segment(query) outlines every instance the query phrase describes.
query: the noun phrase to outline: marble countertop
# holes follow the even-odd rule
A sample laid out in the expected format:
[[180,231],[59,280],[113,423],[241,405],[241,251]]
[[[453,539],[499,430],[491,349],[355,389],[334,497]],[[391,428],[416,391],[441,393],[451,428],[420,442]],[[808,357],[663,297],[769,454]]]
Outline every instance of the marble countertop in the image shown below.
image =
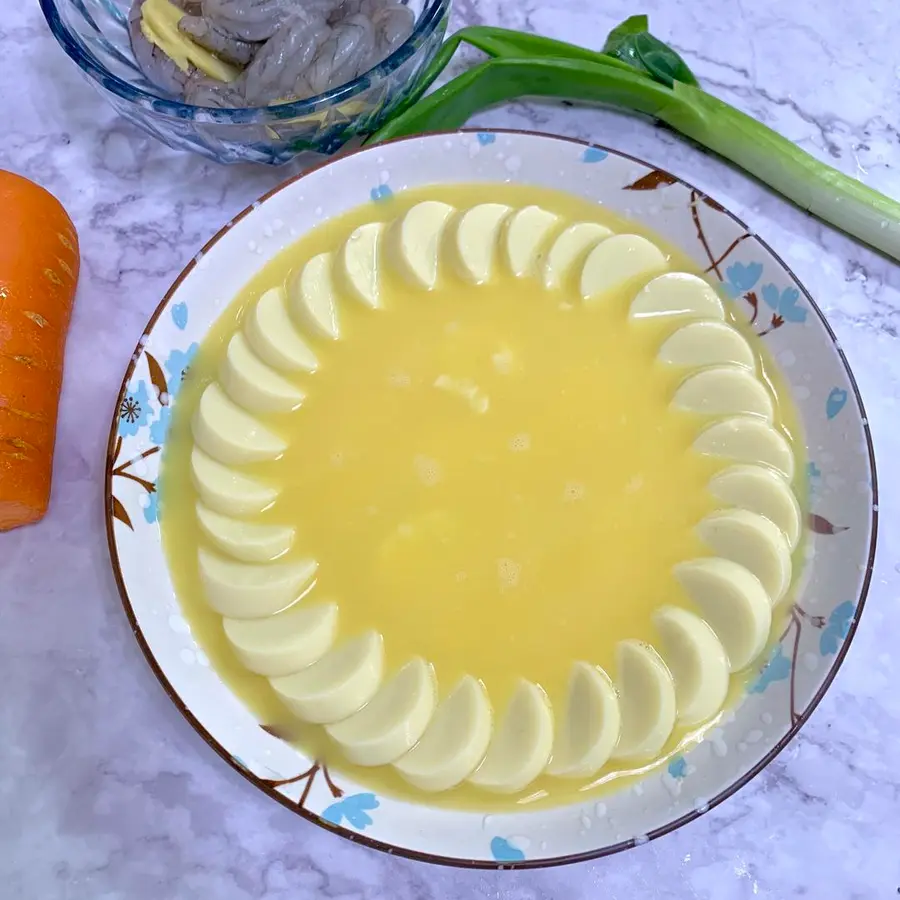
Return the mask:
[[[102,475],[110,411],[136,337],[176,273],[221,224],[289,173],[261,168],[223,167],[166,149],[115,115],[54,43],[35,3],[8,4],[0,23],[0,105],[6,122],[0,137],[0,164],[46,185],[68,207],[81,236],[83,269],[69,345],[50,514],[44,524],[0,537],[0,895],[6,900],[246,900],[491,898],[497,900],[556,898],[737,900],[750,897],[882,900],[900,895],[900,767],[900,664],[897,601],[900,584],[900,476],[891,460],[900,457],[900,268],[798,212],[751,180],[647,122],[606,111],[519,104],[482,116],[478,123],[535,129],[598,140],[671,169],[730,207],[781,254],[825,310],[855,371],[869,414],[881,468],[882,531],[872,591],[853,646],[834,685],[799,737],[761,776],[717,809],[674,834],[616,857],[558,870],[484,873],[432,867],[379,854],[330,836],[272,802],[222,763],[190,727],[159,687],[129,630],[108,565],[102,506]],[[885,35],[900,29],[900,8],[881,0],[851,4],[834,0],[702,0],[584,3],[573,0],[456,0],[456,24],[481,22],[526,28],[582,43],[599,43],[611,26],[633,12],[649,11],[654,30],[682,51],[707,89],[760,118],[819,157],[896,197],[900,196],[900,64]]]

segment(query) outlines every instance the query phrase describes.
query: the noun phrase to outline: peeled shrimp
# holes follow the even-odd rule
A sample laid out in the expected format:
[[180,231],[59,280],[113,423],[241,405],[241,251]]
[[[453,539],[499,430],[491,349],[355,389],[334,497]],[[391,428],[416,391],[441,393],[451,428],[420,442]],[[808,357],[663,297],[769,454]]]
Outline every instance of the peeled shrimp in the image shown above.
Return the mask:
[[184,100],[189,104],[201,107],[225,109],[243,108],[248,105],[242,90],[242,78],[227,84],[208,77],[198,72],[191,76],[186,82],[183,93]]
[[375,59],[372,64],[383,60],[406,40],[413,31],[415,20],[414,14],[408,7],[395,4],[384,4],[381,8],[374,12],[371,17],[376,39]]
[[245,72],[245,94],[248,104],[265,104],[275,100],[296,97],[295,85],[305,74],[320,47],[329,39],[332,31],[323,18],[303,13],[282,25],[258,53]]
[[325,18],[337,4],[337,0],[313,0],[309,3],[304,0],[201,0],[203,15],[224,31],[244,41],[257,42],[266,41],[271,38],[282,24],[298,15],[307,14],[320,14]]
[[416,15],[398,0],[171,0],[186,13],[177,24],[180,32],[216,57],[242,71],[236,80],[229,84],[220,83],[191,67],[185,73],[159,48],[147,41],[141,29],[141,8],[144,0],[134,0],[127,20],[136,60],[148,79],[169,94],[183,97],[188,103],[216,108],[237,108],[311,97],[352,81],[392,53],[413,31]]
[[238,66],[246,66],[253,58],[260,45],[234,37],[211,20],[200,16],[186,15],[178,23],[178,29],[198,44],[228,62]]
[[141,28],[141,8],[144,0],[135,0],[128,14],[128,30],[136,62],[143,73],[150,81],[167,93],[178,96],[182,94],[189,73],[183,71],[158,47],[146,39]]
[[354,14],[332,29],[332,33],[318,51],[306,75],[310,88],[317,94],[351,81],[370,67],[370,59],[375,47],[375,33],[371,21],[361,14]]

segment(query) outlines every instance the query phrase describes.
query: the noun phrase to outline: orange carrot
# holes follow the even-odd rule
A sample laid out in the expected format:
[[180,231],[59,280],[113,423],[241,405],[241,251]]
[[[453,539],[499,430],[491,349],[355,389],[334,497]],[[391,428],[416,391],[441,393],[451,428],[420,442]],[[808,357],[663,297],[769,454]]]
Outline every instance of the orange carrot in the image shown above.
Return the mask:
[[74,226],[60,203],[49,192],[20,176],[0,170],[0,532],[36,521],[44,516],[49,500],[57,416],[62,377],[65,341],[74,299],[79,267],[78,241]]

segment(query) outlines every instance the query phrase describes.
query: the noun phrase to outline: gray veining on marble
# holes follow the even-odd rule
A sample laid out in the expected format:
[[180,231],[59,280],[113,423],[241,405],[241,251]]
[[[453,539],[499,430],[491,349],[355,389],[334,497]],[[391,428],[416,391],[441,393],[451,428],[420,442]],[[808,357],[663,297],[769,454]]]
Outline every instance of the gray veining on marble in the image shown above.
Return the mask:
[[[641,119],[601,110],[518,103],[478,118],[479,123],[544,130],[605,142],[673,170],[733,209],[781,254],[826,311],[856,373],[868,410],[881,466],[882,534],[872,591],[854,645],[834,686],[804,731],[768,770],[728,802],[680,832],[611,859],[562,869],[519,873],[484,873],[435,868],[378,854],[330,836],[271,802],[221,762],[192,730],[159,688],[129,631],[108,566],[102,514],[102,471],[110,412],[134,341],[174,275],[220,225],[289,172],[217,165],[168,150],[115,117],[54,43],[35,4],[5,1],[0,26],[0,164],[45,184],[66,204],[81,234],[83,272],[68,350],[51,515],[42,526],[0,537],[0,896],[4,900],[313,900],[456,900],[563,900],[741,900],[745,899],[888,900],[900,890],[900,609],[900,416],[900,268],[803,215],[738,172]],[[585,3],[574,0],[457,0],[457,19],[532,29],[576,42],[600,41],[612,24],[637,11],[650,12],[654,30],[680,48],[706,87],[766,122],[813,153],[896,197],[900,195],[900,65],[890,36],[900,28],[900,8],[883,0],[849,3],[834,0],[703,0]]]

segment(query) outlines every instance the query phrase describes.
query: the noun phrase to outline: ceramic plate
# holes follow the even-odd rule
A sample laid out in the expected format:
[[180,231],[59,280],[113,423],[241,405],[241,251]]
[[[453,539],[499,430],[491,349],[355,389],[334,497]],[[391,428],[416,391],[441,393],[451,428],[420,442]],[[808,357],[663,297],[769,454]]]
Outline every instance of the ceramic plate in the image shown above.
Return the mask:
[[[537,866],[592,858],[640,844],[687,823],[736,791],[773,759],[812,712],[837,671],[856,626],[871,575],[877,514],[874,462],[865,413],[843,354],[814,302],[775,253],[718,203],[670,174],[612,150],[549,136],[516,132],[472,131],[412,138],[344,156],[281,186],[228,223],[181,273],[151,319],[128,366],[112,422],[106,472],[106,510],[111,558],[127,616],[150,663],[169,695],[207,742],[238,771],[279,802],[338,834],[386,851],[427,860],[477,867]],[[618,793],[547,811],[489,815],[449,811],[375,795],[366,786],[335,775],[266,731],[223,684],[192,637],[178,604],[160,542],[155,486],[173,402],[185,370],[204,335],[241,286],[280,251],[317,224],[354,207],[407,188],[454,182],[507,181],[559,189],[605,204],[614,211],[646,223],[694,259],[752,327],[781,368],[798,407],[808,445],[809,539],[805,578],[780,641],[737,708],[695,748]]]

